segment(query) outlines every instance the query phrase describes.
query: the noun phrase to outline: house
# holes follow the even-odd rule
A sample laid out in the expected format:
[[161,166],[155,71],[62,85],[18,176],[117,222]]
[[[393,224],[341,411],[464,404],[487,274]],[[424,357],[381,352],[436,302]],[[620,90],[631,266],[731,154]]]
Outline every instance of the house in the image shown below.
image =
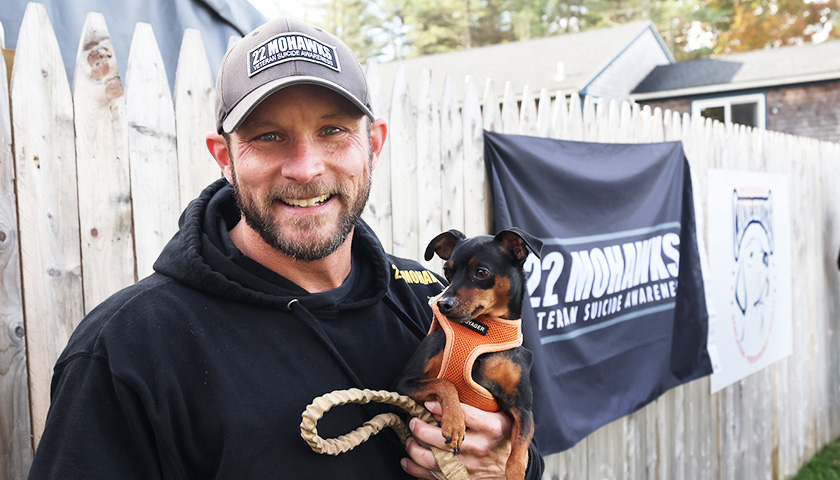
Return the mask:
[[699,114],[720,120],[829,141],[840,142],[840,40],[823,43],[759,50],[717,57],[657,66],[633,89],[630,98],[638,103],[685,113]]
[[445,74],[452,74],[461,95],[463,79],[470,75],[479,91],[483,91],[487,79],[493,79],[498,95],[502,94],[506,82],[511,82],[517,94],[521,95],[526,84],[537,94],[543,88],[547,88],[553,97],[560,90],[566,95],[576,91],[580,94],[624,100],[635,87],[655,66],[674,63],[674,59],[652,22],[644,21],[625,24],[613,27],[500,44],[406,59],[383,64],[379,66],[384,95],[389,95],[397,69],[402,66],[411,92],[416,95],[423,68],[431,70],[434,76],[433,83],[439,99]]

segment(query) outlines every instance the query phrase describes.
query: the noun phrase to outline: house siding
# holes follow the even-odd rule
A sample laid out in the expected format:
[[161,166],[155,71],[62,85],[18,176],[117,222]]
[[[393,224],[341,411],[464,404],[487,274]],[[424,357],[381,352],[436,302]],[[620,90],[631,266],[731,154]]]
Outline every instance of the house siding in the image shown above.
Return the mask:
[[791,134],[835,142],[840,142],[840,81],[835,81],[816,84],[776,88],[768,90],[766,95],[767,115],[767,129]]
[[652,31],[648,29],[636,39],[607,66],[595,76],[582,92],[583,94],[622,101],[627,99],[630,93],[649,73],[655,66],[669,64],[670,60]]
[[[817,83],[770,88],[765,91],[766,99],[766,129],[770,130],[822,140],[840,143],[840,81],[830,81]],[[691,113],[691,97],[682,97],[669,99],[640,101],[640,105],[649,105],[652,109],[657,107],[683,113]],[[740,93],[736,91],[721,92],[719,96],[727,96]],[[707,94],[702,98],[710,98]]]

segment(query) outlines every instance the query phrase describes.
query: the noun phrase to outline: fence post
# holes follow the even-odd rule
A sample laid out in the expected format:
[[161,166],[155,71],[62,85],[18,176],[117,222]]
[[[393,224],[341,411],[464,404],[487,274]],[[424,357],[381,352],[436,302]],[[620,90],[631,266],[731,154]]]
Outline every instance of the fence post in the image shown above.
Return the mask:
[[135,282],[135,268],[128,147],[127,143],[128,127],[125,111],[125,97],[118,73],[116,59],[104,16],[97,13],[89,13],[83,28],[81,46],[77,54],[74,78],[74,99],[80,223],[85,306],[86,313],[116,291]]
[[[0,478],[16,479],[25,478],[32,460],[31,427],[27,362],[21,283],[19,240],[15,190],[15,176],[6,64],[0,58],[0,333],[0,366]],[[0,47],[4,46],[4,33],[0,23]]]
[[180,212],[178,165],[174,108],[162,59],[151,26],[145,23],[137,23],[132,40],[126,75],[126,97],[129,132],[129,147],[133,208],[135,231],[135,244],[138,278],[144,278],[153,272],[152,265],[163,248],[177,230],[177,222]]
[[58,44],[44,6],[31,2],[26,9],[20,31],[11,83],[11,101],[17,182],[24,305],[29,365],[33,446],[38,447],[50,401],[49,389],[54,364],[73,330],[84,315],[82,287],[72,99]]

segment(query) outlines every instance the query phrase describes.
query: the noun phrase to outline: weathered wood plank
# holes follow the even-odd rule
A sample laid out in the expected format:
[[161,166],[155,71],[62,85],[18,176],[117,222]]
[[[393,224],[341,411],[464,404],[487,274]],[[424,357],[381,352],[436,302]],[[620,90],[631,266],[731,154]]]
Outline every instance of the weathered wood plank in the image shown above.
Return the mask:
[[498,98],[493,80],[488,78],[485,85],[483,101],[483,129],[490,131],[502,132],[503,131],[499,99]]
[[[385,146],[382,150],[374,169],[371,191],[368,202],[363,213],[363,218],[376,233],[386,251],[392,252],[393,246],[392,226],[391,179],[391,165],[390,144],[393,140],[389,131]],[[374,61],[368,61],[366,65],[366,75],[371,94],[371,100],[374,114],[379,118],[388,119],[388,102],[383,101],[382,96],[381,78],[379,74],[378,64]]]
[[[481,105],[477,88],[472,79],[468,77],[465,81],[462,114],[464,150],[464,233],[469,236],[489,233],[489,227],[492,223],[491,216],[492,206],[489,199],[489,190],[484,163],[484,152],[483,127],[486,117],[482,117]],[[494,111],[499,115],[496,101],[491,101],[489,105],[485,102],[485,112]],[[494,98],[495,94],[490,83],[488,83],[489,98]]]
[[129,132],[129,148],[137,272],[140,279],[152,273],[152,265],[165,245],[177,230],[177,222],[180,211],[178,165],[174,108],[161,55],[150,24],[138,23],[133,34],[126,75],[126,103]]
[[523,92],[521,102],[519,109],[519,118],[520,128],[518,134],[534,136],[537,134],[537,110],[534,95],[533,97],[532,89],[528,84],[523,88]]
[[445,77],[440,109],[441,113],[441,198],[442,230],[453,228],[465,231],[464,165],[465,145],[464,135],[465,127],[462,121],[461,109],[454,82],[453,76],[449,74]]
[[104,17],[100,14],[90,13],[86,18],[76,62],[73,93],[74,97],[80,229],[84,279],[85,311],[89,311],[114,292],[136,281],[131,211],[131,198],[128,147],[127,119],[125,115],[125,98],[117,67],[116,58]]
[[424,257],[425,246],[441,232],[442,225],[441,204],[442,195],[441,188],[441,149],[440,114],[433,96],[431,71],[425,68],[421,74],[416,117],[417,174],[418,196],[414,202],[418,213],[418,239],[417,250],[411,255],[433,271],[441,271],[442,261],[436,256],[427,262]]
[[[17,205],[14,185],[15,179],[10,110],[6,63],[0,59],[0,333],[0,405],[0,478],[21,479],[26,477],[32,460],[31,429],[28,376],[22,294],[21,287],[20,254],[18,239]],[[3,31],[0,23],[0,46],[3,46]]]
[[220,168],[206,147],[205,139],[207,134],[215,131],[214,88],[210,67],[203,42],[199,31],[188,27],[184,32],[179,55],[174,87],[174,98],[178,167],[180,211],[206,187],[221,176]]
[[504,94],[501,111],[502,126],[501,132],[508,134],[520,134],[519,109],[516,97],[516,93],[511,82],[507,82],[505,86]]
[[396,73],[393,87],[390,114],[391,136],[391,158],[396,160],[391,164],[392,172],[391,182],[393,214],[393,254],[415,259],[419,250],[417,199],[418,195],[417,172],[417,130],[414,110],[408,85],[403,68],[401,66]]
[[28,351],[33,442],[36,448],[42,432],[49,404],[49,389],[53,366],[73,330],[84,315],[82,292],[75,149],[74,142],[73,109],[70,90],[57,41],[45,9],[41,4],[29,3],[21,26],[11,84],[11,101],[17,182],[24,306]]
[[542,88],[539,95],[537,115],[537,126],[535,135],[546,138],[551,136],[553,108],[549,90],[546,88]]

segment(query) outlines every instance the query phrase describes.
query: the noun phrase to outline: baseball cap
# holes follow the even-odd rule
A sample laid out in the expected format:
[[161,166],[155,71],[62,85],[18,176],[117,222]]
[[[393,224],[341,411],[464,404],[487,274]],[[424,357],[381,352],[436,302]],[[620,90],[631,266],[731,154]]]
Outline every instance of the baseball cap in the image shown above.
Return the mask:
[[360,63],[350,48],[335,36],[314,25],[291,18],[277,18],[262,25],[235,43],[222,60],[216,83],[216,125],[218,133],[232,133],[252,111],[265,99],[278,90],[291,85],[308,84],[323,86],[343,95],[373,120],[369,89]]

